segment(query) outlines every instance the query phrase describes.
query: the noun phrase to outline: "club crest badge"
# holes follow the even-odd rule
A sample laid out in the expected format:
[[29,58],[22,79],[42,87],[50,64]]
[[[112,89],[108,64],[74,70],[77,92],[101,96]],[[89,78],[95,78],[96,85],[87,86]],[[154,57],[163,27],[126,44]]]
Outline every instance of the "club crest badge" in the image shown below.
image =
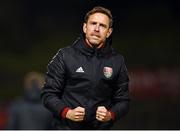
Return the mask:
[[111,77],[113,73],[113,69],[110,67],[104,67],[103,70],[104,75],[106,78],[110,78]]

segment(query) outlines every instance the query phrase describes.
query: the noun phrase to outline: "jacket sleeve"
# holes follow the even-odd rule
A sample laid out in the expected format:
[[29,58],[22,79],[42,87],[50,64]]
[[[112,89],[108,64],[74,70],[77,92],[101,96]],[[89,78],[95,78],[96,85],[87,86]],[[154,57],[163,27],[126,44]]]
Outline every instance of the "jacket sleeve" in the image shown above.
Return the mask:
[[128,87],[129,83],[129,79],[127,69],[125,64],[124,61],[123,57],[122,56],[121,63],[121,68],[120,68],[117,80],[114,85],[114,90],[113,101],[113,105],[110,110],[115,113],[115,120],[117,120],[121,118],[128,112],[129,108],[129,91]]
[[62,99],[61,99],[64,87],[65,79],[65,67],[63,59],[63,54],[61,49],[53,58],[49,64],[48,63],[47,72],[45,78],[45,82],[44,86],[42,90],[41,96],[42,100],[44,106],[51,111],[55,115],[60,117],[62,115],[60,115],[63,110],[66,106]]

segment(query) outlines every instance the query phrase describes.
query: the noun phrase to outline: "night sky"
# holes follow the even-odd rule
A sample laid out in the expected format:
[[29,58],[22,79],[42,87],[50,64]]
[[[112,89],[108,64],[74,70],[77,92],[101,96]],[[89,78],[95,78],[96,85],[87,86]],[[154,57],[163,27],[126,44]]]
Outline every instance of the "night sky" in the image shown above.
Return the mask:
[[[143,65],[152,67],[167,66],[173,66],[180,65],[179,60],[175,57],[179,55],[178,47],[179,41],[179,25],[180,21],[179,12],[179,2],[174,0],[135,0],[137,1],[131,0],[124,1],[112,0],[78,0],[74,1],[66,0],[61,1],[55,0],[50,1],[38,0],[21,0],[17,1],[9,0],[3,0],[1,6],[1,29],[2,33],[0,42],[2,48],[0,49],[3,59],[7,59],[6,55],[12,55],[16,58],[20,57],[23,55],[31,55],[34,50],[39,50],[40,54],[51,47],[51,51],[47,50],[50,54],[45,53],[42,59],[46,59],[54,54],[53,52],[62,47],[71,44],[78,36],[82,31],[82,26],[85,13],[89,10],[98,5],[109,8],[112,12],[114,21],[113,44],[120,52],[126,56],[130,67],[139,66],[143,66]],[[144,53],[147,58],[141,56]],[[138,58],[140,61],[133,61]],[[154,64],[152,66],[152,59]],[[167,59],[163,58],[166,56]]]

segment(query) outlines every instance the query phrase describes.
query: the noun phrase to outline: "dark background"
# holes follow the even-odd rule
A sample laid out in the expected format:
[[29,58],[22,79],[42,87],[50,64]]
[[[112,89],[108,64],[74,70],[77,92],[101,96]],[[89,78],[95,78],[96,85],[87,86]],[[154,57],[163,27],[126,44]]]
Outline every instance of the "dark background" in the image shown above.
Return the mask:
[[[100,5],[109,8],[112,12],[114,18],[113,47],[117,49],[125,58],[126,64],[128,68],[131,82],[130,86],[131,100],[131,106],[128,115],[120,120],[114,127],[114,129],[180,129],[179,121],[180,111],[179,103],[180,101],[180,62],[179,58],[180,54],[179,48],[180,22],[180,4],[178,0],[124,0],[122,1],[114,0],[31,0],[0,0],[0,29],[1,33],[0,38],[0,85],[1,89],[0,94],[0,109],[4,117],[4,110],[8,107],[8,103],[12,101],[22,93],[24,75],[31,71],[37,71],[45,74],[47,64],[60,48],[72,44],[82,31],[83,20],[85,13],[97,5]],[[0,123],[2,129],[6,118],[1,116]]]

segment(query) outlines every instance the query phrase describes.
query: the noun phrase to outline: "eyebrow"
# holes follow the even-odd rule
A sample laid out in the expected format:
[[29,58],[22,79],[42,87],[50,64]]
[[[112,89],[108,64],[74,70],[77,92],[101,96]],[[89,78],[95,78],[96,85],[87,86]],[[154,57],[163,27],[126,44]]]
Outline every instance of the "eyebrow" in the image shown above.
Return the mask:
[[[100,26],[106,27],[107,29],[108,26],[106,24],[100,23]],[[98,23],[95,21],[89,21],[90,23],[94,24]]]

